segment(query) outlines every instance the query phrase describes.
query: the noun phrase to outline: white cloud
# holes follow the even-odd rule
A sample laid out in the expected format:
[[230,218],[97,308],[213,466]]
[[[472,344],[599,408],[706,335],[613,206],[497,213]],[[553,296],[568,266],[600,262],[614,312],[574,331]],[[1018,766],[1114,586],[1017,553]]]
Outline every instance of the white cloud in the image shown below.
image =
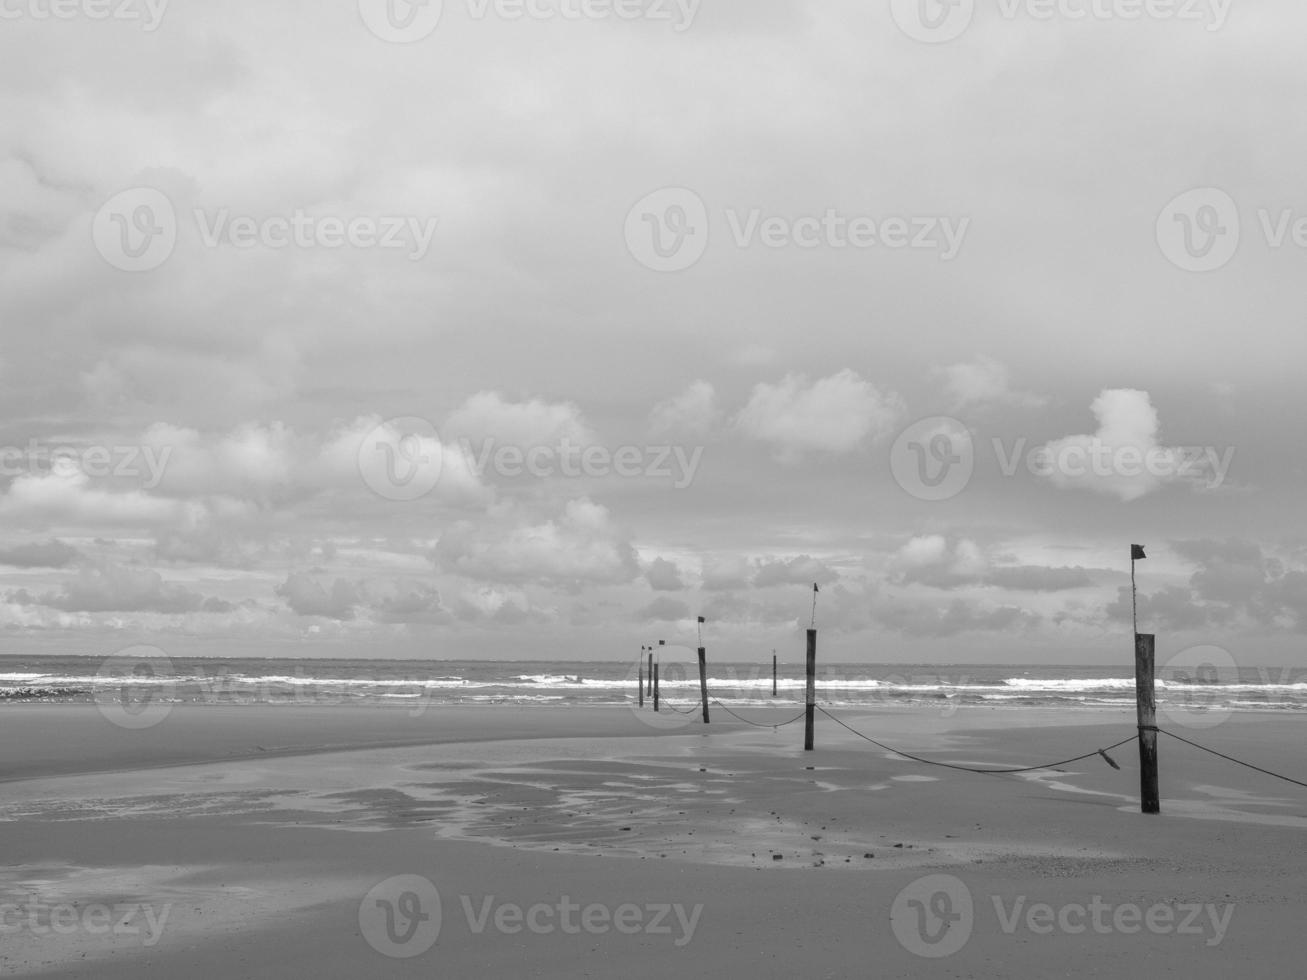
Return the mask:
[[536,399],[523,402],[509,402],[495,391],[485,391],[472,396],[461,406],[449,415],[441,429],[441,437],[447,441],[494,439],[497,443],[521,447],[546,446],[557,447],[564,438],[575,445],[589,445],[595,437],[578,406],[572,403],[549,403]]
[[694,381],[682,394],[657,404],[650,414],[650,429],[654,434],[675,433],[706,434],[714,427],[720,414],[717,407],[714,386],[707,381]]
[[1036,454],[1039,472],[1059,488],[1087,490],[1114,496],[1128,502],[1152,492],[1185,473],[1180,449],[1162,447],[1159,443],[1159,417],[1147,392],[1129,389],[1106,389],[1092,402],[1091,409],[1099,424],[1096,433],[1068,436],[1045,444]]
[[1005,404],[1031,408],[1043,405],[1046,400],[1031,393],[1011,390],[1008,368],[1001,362],[979,353],[973,361],[934,368],[931,375],[942,378],[953,410],[992,404]]
[[755,387],[749,401],[736,420],[737,426],[750,437],[772,445],[778,458],[787,463],[797,462],[805,452],[813,451],[840,454],[853,452],[869,438],[878,439],[888,434],[901,419],[906,409],[902,400],[896,393],[882,393],[852,370],[847,369],[811,384],[804,375],[791,374],[776,385],[763,383]]

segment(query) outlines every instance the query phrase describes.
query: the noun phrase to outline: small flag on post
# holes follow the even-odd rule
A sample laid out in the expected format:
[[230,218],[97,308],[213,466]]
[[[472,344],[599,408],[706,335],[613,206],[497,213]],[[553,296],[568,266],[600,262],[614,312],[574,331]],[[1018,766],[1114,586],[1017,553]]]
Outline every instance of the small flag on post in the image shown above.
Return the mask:
[[810,628],[815,629],[815,616],[817,597],[819,590],[818,584],[814,582],[813,585],[813,594],[812,611],[810,624]]
[[699,624],[703,624],[706,622],[705,617],[701,616],[698,617],[698,622]]
[[1137,593],[1135,581],[1135,561],[1146,559],[1144,546],[1136,544],[1131,544],[1131,573],[1132,595],[1132,625],[1134,634],[1138,636],[1137,619]]

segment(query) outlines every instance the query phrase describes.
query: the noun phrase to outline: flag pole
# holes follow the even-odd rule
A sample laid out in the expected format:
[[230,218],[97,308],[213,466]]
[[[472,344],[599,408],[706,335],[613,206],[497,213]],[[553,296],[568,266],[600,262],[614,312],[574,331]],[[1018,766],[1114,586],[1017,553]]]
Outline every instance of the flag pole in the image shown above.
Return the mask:
[[813,587],[812,611],[811,615],[810,628],[815,629],[815,615],[817,602],[818,588],[818,584],[814,582]]
[[1136,562],[1134,550],[1132,548],[1131,563],[1132,603],[1132,628],[1134,635],[1138,635],[1137,622],[1137,591],[1135,575],[1135,570]]

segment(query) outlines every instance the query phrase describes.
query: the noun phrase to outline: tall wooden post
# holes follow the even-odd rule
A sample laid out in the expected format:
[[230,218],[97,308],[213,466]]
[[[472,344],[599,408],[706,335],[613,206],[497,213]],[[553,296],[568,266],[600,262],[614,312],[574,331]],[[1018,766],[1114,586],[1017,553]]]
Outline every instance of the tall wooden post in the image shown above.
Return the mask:
[[660,712],[659,664],[654,663],[652,670],[653,711]]
[[700,646],[698,649],[698,659],[703,721],[707,725],[709,722],[709,714],[708,691],[706,672],[706,648]]
[[805,741],[804,748],[806,752],[814,749],[815,697],[816,651],[817,629],[807,629],[806,667],[806,698]]
[[653,692],[654,658],[654,654],[651,648],[648,654],[648,669],[646,674],[647,692],[651,697]]
[[1158,814],[1160,809],[1157,744],[1155,688],[1154,684],[1155,664],[1155,636],[1151,634],[1141,634],[1135,633],[1135,662],[1138,734],[1140,771],[1141,813]]
[[638,693],[638,706],[642,708],[644,706],[645,694],[644,659],[642,656],[639,660]]
[[772,696],[777,697],[777,657],[774,650],[773,654],[772,687]]

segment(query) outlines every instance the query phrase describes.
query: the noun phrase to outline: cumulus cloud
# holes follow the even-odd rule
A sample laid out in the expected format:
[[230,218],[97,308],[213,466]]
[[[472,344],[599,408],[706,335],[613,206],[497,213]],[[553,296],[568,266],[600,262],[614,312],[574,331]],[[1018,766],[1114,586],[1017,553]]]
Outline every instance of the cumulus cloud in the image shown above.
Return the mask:
[[44,542],[33,542],[0,549],[0,565],[5,565],[22,568],[63,568],[78,559],[81,553],[75,548],[60,540],[51,539]]
[[808,555],[802,555],[789,559],[765,559],[757,562],[752,584],[758,588],[795,585],[827,584],[838,580],[838,573],[822,562]]
[[1038,617],[1014,605],[992,605],[955,598],[946,604],[887,598],[879,598],[873,605],[873,615],[878,622],[888,628],[911,636],[940,638],[967,632],[989,632],[1014,630],[1031,627],[1038,623]]
[[645,569],[645,576],[651,587],[656,591],[679,591],[685,588],[680,568],[674,563],[662,558],[655,558]]
[[950,540],[942,535],[925,535],[912,538],[891,557],[889,565],[893,579],[901,584],[917,583],[940,588],[951,588],[978,581],[988,570],[989,562],[979,545],[969,539]]
[[890,433],[906,412],[902,399],[895,393],[883,393],[851,370],[846,370],[812,383],[803,375],[791,374],[775,385],[763,383],[755,386],[749,401],[737,417],[736,426],[749,437],[771,445],[778,460],[795,464],[808,452],[846,454],[858,449],[867,439],[879,439]]
[[520,402],[509,402],[499,392],[485,391],[472,396],[461,406],[449,415],[441,428],[442,438],[453,441],[464,439],[476,442],[492,439],[501,444],[524,448],[539,446],[557,447],[563,440],[582,446],[591,444],[595,437],[578,406],[572,403],[550,403],[537,399]]
[[533,525],[502,527],[490,520],[478,526],[466,521],[455,524],[439,538],[432,556],[442,570],[492,582],[606,583],[611,584],[629,582],[641,574],[635,550],[618,529],[607,508],[584,497],[568,502],[560,518]]
[[713,385],[701,380],[692,383],[684,392],[655,406],[650,415],[649,428],[656,435],[681,433],[697,435],[705,435],[715,427],[720,415],[716,402],[716,394]]
[[73,578],[64,582],[61,591],[45,594],[39,603],[64,611],[91,612],[153,612],[169,614],[193,612],[205,609],[205,597],[182,586],[164,581],[158,573],[150,569],[109,563],[101,563],[83,566]]
[[703,590],[712,591],[722,591],[743,588],[749,584],[752,568],[747,559],[741,556],[721,556],[704,559],[701,564],[701,582]]
[[660,622],[676,622],[689,619],[691,615],[690,607],[685,601],[666,596],[659,596],[637,613],[635,618],[639,621]]
[[341,621],[352,620],[355,615],[355,609],[361,602],[359,591],[354,584],[342,578],[336,578],[328,590],[309,572],[291,572],[285,582],[277,588],[276,594],[284,600],[293,612],[303,616],[318,616]]
[[952,410],[958,411],[969,407],[1001,404],[1032,408],[1042,406],[1046,400],[1029,392],[1016,391],[1011,388],[1008,368],[1003,363],[980,353],[973,361],[932,368],[932,375],[942,380]]
[[1129,389],[1108,389],[1101,392],[1090,408],[1098,422],[1098,429],[1093,434],[1073,435],[1049,442],[1036,452],[1040,474],[1061,489],[1081,489],[1111,495],[1128,502],[1154,492],[1168,482],[1185,476],[1191,467],[1180,449],[1162,447],[1159,442],[1159,417],[1147,392]]

